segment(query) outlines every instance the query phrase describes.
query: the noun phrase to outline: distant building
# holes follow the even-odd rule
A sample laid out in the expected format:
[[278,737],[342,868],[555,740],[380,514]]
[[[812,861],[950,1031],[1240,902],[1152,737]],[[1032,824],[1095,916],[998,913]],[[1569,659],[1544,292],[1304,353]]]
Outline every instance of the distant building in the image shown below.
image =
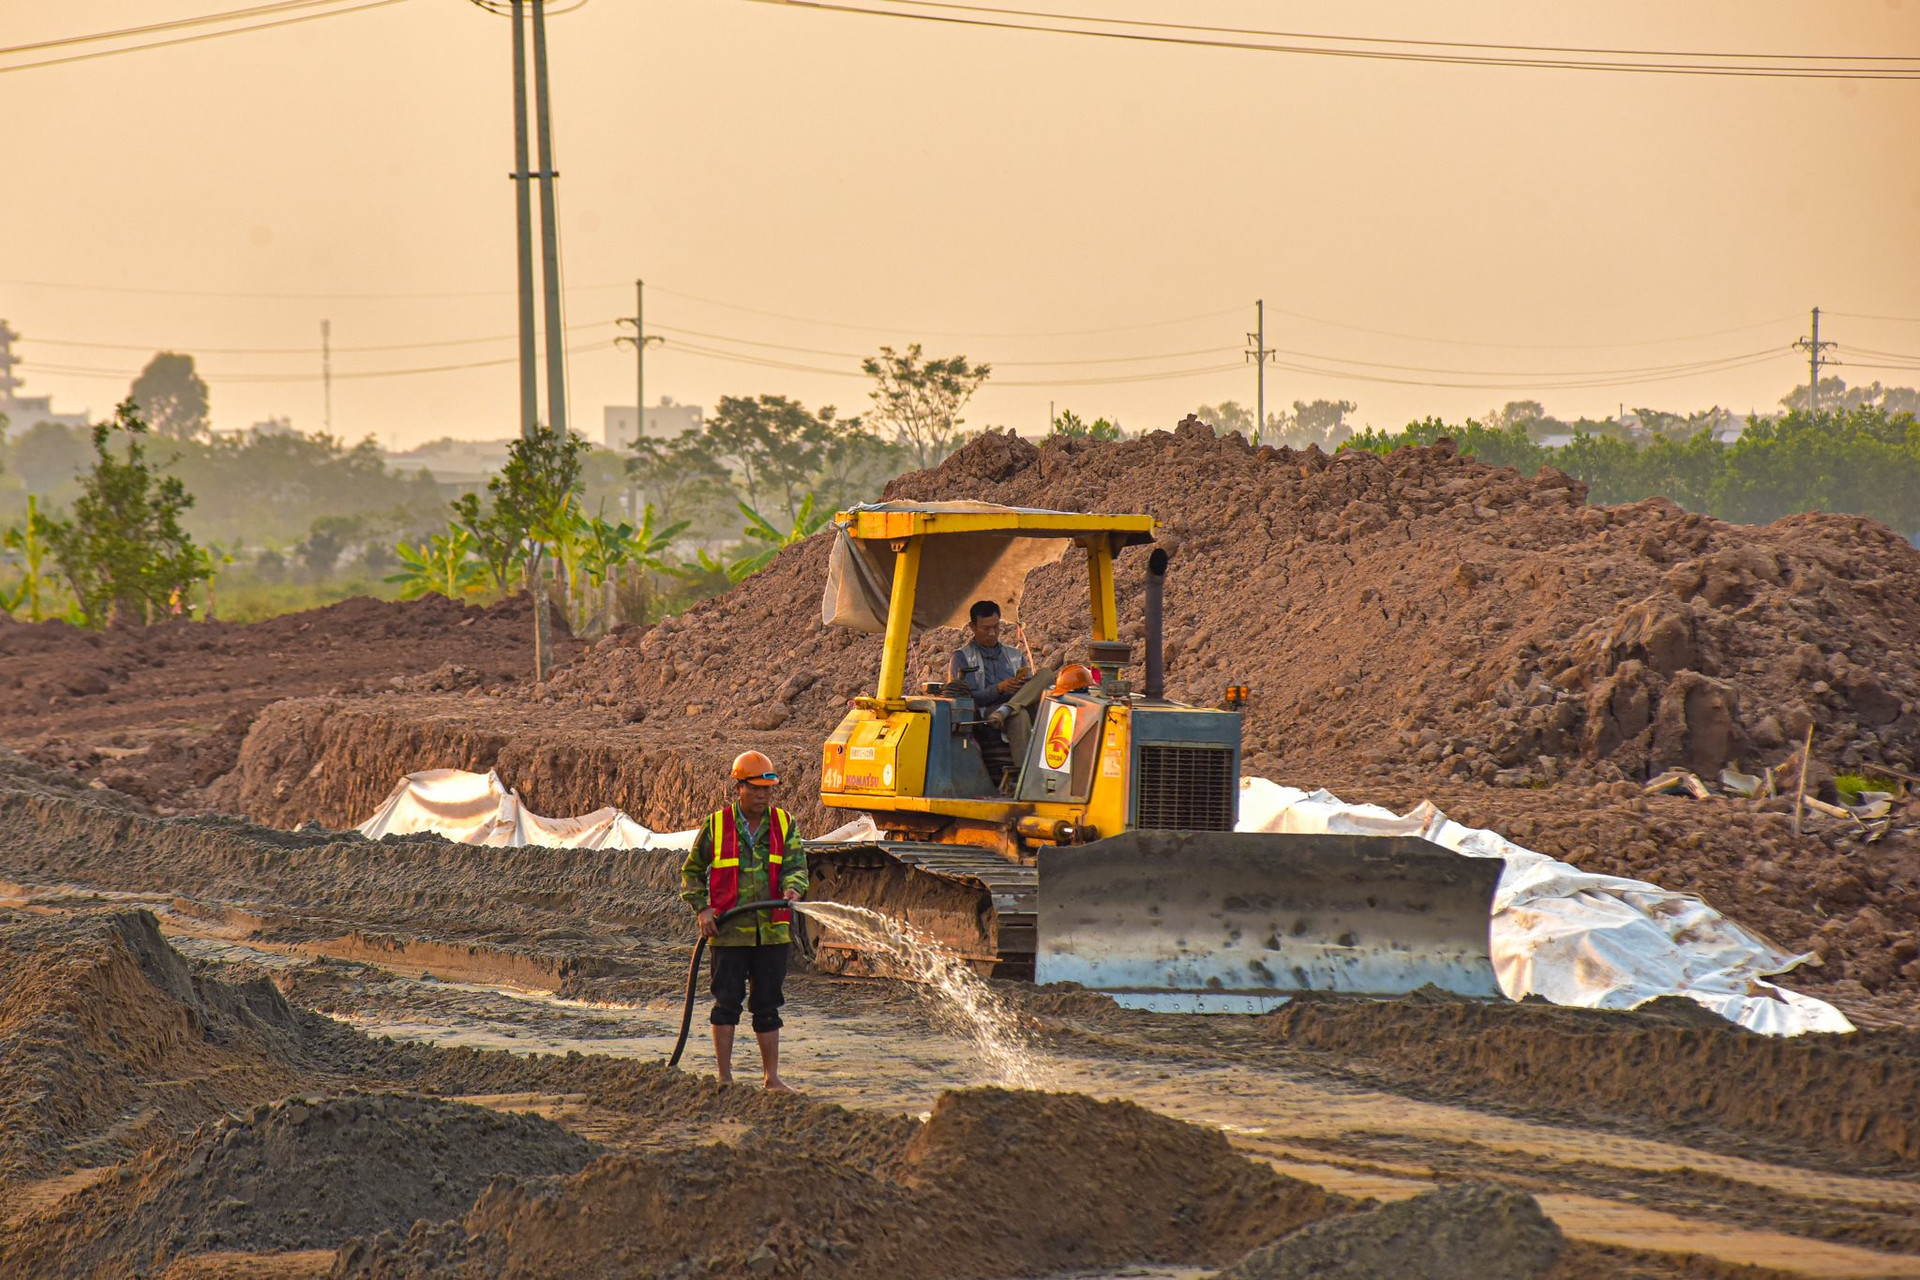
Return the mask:
[[288,436],[298,434],[289,417],[282,415],[275,415],[254,424],[248,428],[245,434],[251,439],[276,436]]
[[0,320],[0,414],[5,416],[12,432],[19,433],[43,422],[71,428],[84,428],[90,425],[90,414],[85,411],[78,413],[58,413],[52,408],[50,396],[24,397],[17,394],[24,381],[13,372],[19,362],[11,344],[22,336],[4,320]]
[[389,469],[399,473],[430,472],[435,480],[443,484],[466,486],[479,485],[504,467],[512,441],[507,439],[479,441],[448,439],[434,441],[411,450],[383,453],[382,457]]
[[[649,438],[674,438],[689,430],[698,431],[704,426],[704,409],[699,406],[677,404],[670,397],[662,396],[659,404],[646,408],[644,435]],[[636,411],[632,406],[610,406],[604,407],[604,438],[607,447],[618,450],[631,448],[640,433],[636,432]]]

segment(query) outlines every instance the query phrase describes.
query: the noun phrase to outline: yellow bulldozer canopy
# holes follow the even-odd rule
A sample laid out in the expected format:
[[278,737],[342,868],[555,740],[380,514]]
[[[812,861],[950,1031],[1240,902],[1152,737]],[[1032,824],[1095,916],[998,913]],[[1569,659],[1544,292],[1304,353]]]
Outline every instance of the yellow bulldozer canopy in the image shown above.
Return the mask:
[[965,625],[972,602],[987,598],[999,604],[1006,622],[1016,623],[1027,576],[1033,569],[1057,561],[1069,547],[1106,540],[1111,550],[1152,541],[1156,523],[1151,516],[1073,513],[975,502],[866,504],[838,513],[822,610],[823,623],[876,633],[884,632],[899,550],[910,538],[922,540],[912,622],[915,628]]

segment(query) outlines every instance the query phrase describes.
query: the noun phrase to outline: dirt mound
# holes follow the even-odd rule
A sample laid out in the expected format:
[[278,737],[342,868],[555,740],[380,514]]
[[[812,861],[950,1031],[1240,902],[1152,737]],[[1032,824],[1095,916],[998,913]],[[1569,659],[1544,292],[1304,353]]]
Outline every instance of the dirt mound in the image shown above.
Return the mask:
[[23,1179],[118,1157],[162,1134],[301,1083],[301,1021],[270,982],[237,985],[201,978],[161,939],[153,915],[143,911],[49,918],[0,910],[0,1107],[0,1192]]
[[1349,1210],[1352,1204],[1231,1153],[1223,1136],[1122,1103],[1101,1103],[1077,1096],[980,1090],[942,1095],[931,1118],[888,1168],[871,1174],[820,1160],[803,1164],[776,1149],[723,1149],[604,1159],[545,1196],[507,1185],[490,1189],[463,1222],[343,1247],[336,1275],[368,1277],[626,1272],[662,1275],[805,1273],[825,1277],[986,1277],[1142,1262],[1217,1265],[1308,1222]]
[[[1254,448],[1196,423],[1123,443],[1050,442],[1039,448],[1009,435],[985,435],[936,468],[896,479],[885,495],[894,500],[976,499],[1061,509],[1146,511],[1160,519],[1175,560],[1167,591],[1171,690],[1209,702],[1230,679],[1255,687],[1247,740],[1255,765],[1297,771],[1336,751],[1490,781],[1507,769],[1544,781],[1572,771],[1607,780],[1680,764],[1711,775],[1730,762],[1780,758],[1810,723],[1822,758],[1846,765],[1881,760],[1911,768],[1920,731],[1920,665],[1904,638],[1920,629],[1920,551],[1869,519],[1807,514],[1758,528],[1724,524],[1657,499],[1614,508],[1584,506],[1582,485],[1549,468],[1532,478],[1456,456],[1449,444],[1379,456]],[[622,645],[600,649],[555,679],[551,693],[653,719],[655,742],[718,718],[741,734],[804,724],[816,736],[848,696],[872,682],[878,638],[817,627],[827,536],[790,550],[740,588]],[[1026,607],[1026,628],[1043,664],[1076,657],[1085,634],[1084,567],[1068,559],[1038,572]],[[1143,548],[1129,551],[1118,570],[1124,632],[1140,634]],[[933,633],[920,646],[920,664],[934,664],[958,636]]]
[[1629,1014],[1557,1007],[1538,1002],[1489,1004],[1447,998],[1388,1002],[1303,998],[1289,1003],[1260,1021],[1267,1034],[1297,1049],[1321,1051],[1429,1097],[1499,1103],[1523,1098],[1529,1111],[1560,1112],[1589,1125],[1614,1117],[1630,1123],[1652,1121],[1675,1132],[1735,1130],[1762,1143],[1822,1152],[1832,1161],[1909,1168],[1920,1166],[1920,1031],[1892,1030],[1779,1038],[1745,1032],[1683,998],[1662,999]]
[[[231,769],[257,710],[282,698],[337,692],[374,693],[400,687],[455,691],[522,680],[531,671],[531,609],[525,595],[482,609],[431,596],[400,604],[362,597],[253,624],[215,622],[85,631],[60,622],[25,624],[0,615],[0,737],[42,762],[77,770],[84,777],[170,809],[198,804],[200,789]],[[556,618],[556,648],[562,660],[579,650]]]
[[9,1265],[19,1274],[134,1274],[134,1259],[157,1268],[183,1252],[289,1250],[334,1247],[353,1237],[459,1216],[497,1175],[521,1179],[575,1173],[594,1156],[591,1144],[544,1119],[434,1099],[396,1095],[303,1097],[254,1108],[248,1118],[227,1117],[149,1152],[51,1209],[20,1224],[8,1240]]
[[1564,1237],[1529,1194],[1494,1184],[1470,1184],[1449,1187],[1357,1214],[1314,1223],[1274,1243],[1258,1249],[1219,1275],[1219,1280],[1540,1280],[1548,1275],[1564,1251]]
[[[895,480],[890,499],[974,498],[1075,510],[1146,511],[1160,519],[1175,560],[1166,592],[1171,692],[1205,704],[1231,679],[1255,687],[1246,730],[1248,771],[1402,808],[1423,799],[1586,868],[1699,893],[1737,919],[1827,963],[1795,981],[1856,1011],[1908,1021],[1920,975],[1920,802],[1907,802],[1878,843],[1856,822],[1819,817],[1794,838],[1783,801],[1642,799],[1635,781],[1671,763],[1716,776],[1721,763],[1781,764],[1810,723],[1815,731],[1815,783],[1829,786],[1833,769],[1876,760],[1913,773],[1920,732],[1920,667],[1908,638],[1920,630],[1920,553],[1871,520],[1806,514],[1763,527],[1731,526],[1654,500],[1613,508],[1585,506],[1581,485],[1549,469],[1532,478],[1456,456],[1448,444],[1378,456],[1261,449],[1194,424],[1122,443],[1047,442],[986,433],[937,468]],[[829,537],[795,545],[737,588],[650,629],[605,639],[543,687],[474,698],[329,699],[284,703],[262,716],[213,802],[285,826],[308,818],[343,826],[364,818],[402,772],[427,767],[497,768],[537,811],[563,814],[614,803],[654,828],[683,828],[718,800],[726,762],[748,743],[769,751],[784,772],[783,800],[813,833],[843,820],[817,803],[819,744],[878,669],[879,638],[818,624]],[[1025,625],[1042,662],[1076,656],[1084,633],[1084,568],[1069,559],[1035,574]],[[1118,570],[1124,632],[1141,634],[1139,549]],[[938,672],[959,633],[934,630],[916,644],[915,674]]]

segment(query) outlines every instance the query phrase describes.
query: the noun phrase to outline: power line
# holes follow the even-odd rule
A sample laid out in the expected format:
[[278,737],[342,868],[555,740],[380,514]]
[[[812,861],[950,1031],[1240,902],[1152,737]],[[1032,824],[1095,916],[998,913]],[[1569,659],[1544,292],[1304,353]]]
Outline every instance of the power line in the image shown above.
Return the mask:
[[1908,317],[1841,312],[1828,312],[1829,315],[1845,318],[1887,322],[1920,324],[1920,317]]
[[0,74],[86,61],[152,49],[199,42],[234,35],[277,28],[400,4],[406,0],[363,0],[359,3],[255,23],[142,43],[67,55],[0,67]]
[[[1908,81],[1920,79],[1920,64],[1894,67],[1823,66],[1810,62],[1770,65],[1741,62],[1634,62],[1597,59],[1541,58],[1486,54],[1445,54],[1432,51],[1347,48],[1313,45],[1266,43],[1242,39],[1213,39],[1148,30],[1118,30],[1060,25],[1035,25],[1039,21],[1063,23],[1103,21],[1097,17],[1043,11],[977,10],[982,13],[1001,12],[1030,20],[1018,21],[958,13],[907,12],[822,0],[745,0],[749,2],[822,12],[1108,40],[1291,55],[1448,65],[1768,79],[1811,79]],[[942,5],[949,10],[969,11],[969,6]]]
[[[135,351],[188,350],[195,355],[311,355],[317,349],[313,346],[258,348],[211,347],[195,344],[110,343],[43,338],[36,335],[24,340],[27,344],[100,350]],[[332,347],[335,354],[357,354],[481,345],[515,340],[515,334],[445,340]],[[615,321],[608,320],[568,326],[569,333],[610,327]]]
[[743,313],[830,328],[888,333],[913,332],[929,337],[954,338],[1039,338],[1085,336],[1131,331],[1196,322],[1239,312],[1243,308],[1231,307],[1191,315],[1091,329],[1015,332],[957,331],[936,331],[909,325],[879,325],[851,323],[761,309],[656,286],[656,291],[667,295]]
[[252,17],[256,17],[338,3],[340,0],[275,0],[270,3],[257,4],[245,8],[118,29],[57,38],[17,45],[0,47],[0,57],[78,44],[125,38]]
[[1573,54],[1599,56],[1744,59],[1884,62],[1912,61],[1910,55],[1890,55],[1715,52],[1517,44],[1347,35],[1319,32],[1303,32],[1084,15],[1069,15],[987,5],[952,3],[945,0],[887,0],[898,7],[953,10],[1011,16],[1081,21],[1100,25],[1348,43],[1511,52]]

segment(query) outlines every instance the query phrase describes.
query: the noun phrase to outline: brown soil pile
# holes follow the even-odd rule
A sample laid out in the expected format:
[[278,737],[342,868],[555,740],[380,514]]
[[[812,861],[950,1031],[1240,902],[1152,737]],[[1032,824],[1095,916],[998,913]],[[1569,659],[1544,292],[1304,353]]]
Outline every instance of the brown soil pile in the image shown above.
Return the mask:
[[1361,1213],[1311,1224],[1273,1244],[1258,1249],[1219,1275],[1219,1280],[1545,1280],[1564,1252],[1565,1238],[1530,1195],[1494,1184],[1468,1184],[1449,1187]]
[[19,1274],[135,1275],[159,1269],[179,1254],[217,1250],[274,1251],[333,1248],[354,1237],[459,1216],[497,1175],[519,1179],[576,1173],[594,1156],[591,1144],[542,1118],[399,1094],[296,1098],[256,1107],[247,1118],[226,1117],[121,1166],[113,1174],[15,1227],[7,1240],[8,1265]]
[[1232,1153],[1223,1136],[1122,1103],[1101,1103],[1077,1096],[981,1090],[944,1094],[930,1119],[889,1168],[866,1173],[770,1148],[721,1149],[604,1159],[547,1196],[508,1186],[491,1190],[462,1222],[346,1247],[335,1274],[372,1277],[525,1274],[808,1274],[825,1277],[987,1277],[1144,1262],[1219,1265],[1306,1223],[1348,1210],[1352,1204]]
[[[1571,773],[1606,781],[1678,764],[1712,777],[1727,763],[1777,760],[1811,723],[1819,756],[1842,766],[1884,760],[1911,770],[1920,738],[1920,665],[1909,641],[1920,628],[1920,551],[1870,519],[1808,514],[1755,529],[1688,514],[1660,498],[1616,508],[1584,506],[1582,486],[1550,468],[1531,478],[1456,456],[1449,444],[1392,455],[1274,451],[1193,424],[1124,443],[1051,442],[1038,448],[1010,435],[983,436],[935,469],[898,478],[886,493],[894,501],[966,498],[1077,511],[1144,511],[1160,518],[1175,556],[1168,591],[1170,691],[1206,703],[1230,680],[1255,687],[1247,738],[1254,766],[1293,775],[1318,771],[1330,755],[1491,781],[1532,782]],[[877,639],[817,626],[827,538],[817,537],[738,589],[646,634],[630,649],[609,646],[555,679],[554,694],[660,717],[653,740],[718,719],[740,732],[805,725],[812,737],[873,677]],[[1084,566],[1064,561],[1033,579],[1024,621],[1041,663],[1072,659],[1086,632]],[[1140,635],[1143,549],[1130,551],[1119,568],[1123,630]],[[957,636],[932,635],[920,646],[923,663],[936,663]]]
[[1586,1125],[1615,1121],[1647,1123],[1711,1143],[1715,1134],[1738,1130],[1745,1138],[1784,1149],[1820,1151],[1849,1167],[1920,1167],[1920,1032],[1897,1030],[1777,1038],[1745,1032],[1683,998],[1661,999],[1630,1014],[1556,1007],[1537,1002],[1486,1005],[1438,995],[1430,999],[1384,1002],[1313,998],[1294,1000],[1260,1021],[1267,1034],[1293,1048],[1315,1051],[1425,1096],[1446,1100],[1525,1104],[1533,1112],[1557,1112]]
[[259,981],[236,986],[201,978],[160,938],[154,918],[145,912],[49,919],[11,911],[0,913],[0,1134],[0,1193],[22,1180],[121,1157],[163,1134],[298,1085],[303,1053],[300,1020],[270,983]]
[[[1248,771],[1402,808],[1430,796],[1460,820],[1493,826],[1582,867],[1699,893],[1740,921],[1828,962],[1793,981],[1860,1014],[1911,1021],[1920,965],[1920,801],[1905,801],[1884,840],[1849,820],[1810,817],[1806,836],[1790,835],[1785,801],[1642,799],[1634,780],[1671,763],[1714,777],[1730,761],[1752,770],[1786,761],[1809,723],[1815,728],[1814,784],[1830,796],[1832,770],[1875,760],[1915,773],[1920,675],[1910,637],[1920,631],[1920,553],[1871,520],[1808,514],[1756,529],[1683,513],[1661,499],[1612,508],[1584,506],[1580,485],[1550,470],[1531,478],[1455,456],[1447,445],[1378,456],[1272,450],[1190,425],[1120,444],[1030,443],[989,433],[932,470],[894,481],[891,499],[973,498],[1074,510],[1147,511],[1161,520],[1175,557],[1167,594],[1171,692],[1207,703],[1229,679],[1255,686],[1246,732]],[[817,804],[819,746],[854,694],[871,689],[880,641],[817,622],[829,541],[823,535],[792,548],[740,587],[649,630],[609,637],[541,688],[479,698],[424,697],[286,702],[263,716],[212,802],[283,826],[310,819],[343,826],[367,816],[402,772],[425,767],[497,768],[537,811],[562,814],[614,803],[654,828],[685,827],[718,799],[726,761],[747,744],[769,751],[787,779],[783,797],[807,831],[822,832],[846,817]],[[1042,662],[1076,656],[1084,632],[1084,569],[1070,561],[1038,571],[1027,598],[1027,628]],[[1140,634],[1140,551],[1119,568],[1124,630]],[[923,635],[914,658],[920,675],[938,671],[958,632]]]
[[[328,693],[375,693],[399,687],[454,691],[513,682],[531,673],[532,611],[524,594],[489,608],[469,607],[432,594],[413,602],[391,603],[363,597],[247,625],[217,622],[87,631],[59,622],[25,624],[0,615],[0,739],[46,763],[75,769],[85,777],[167,809],[197,806],[202,788],[232,768],[248,728],[261,707],[284,698]],[[557,650],[563,661],[579,649],[556,618]]]

